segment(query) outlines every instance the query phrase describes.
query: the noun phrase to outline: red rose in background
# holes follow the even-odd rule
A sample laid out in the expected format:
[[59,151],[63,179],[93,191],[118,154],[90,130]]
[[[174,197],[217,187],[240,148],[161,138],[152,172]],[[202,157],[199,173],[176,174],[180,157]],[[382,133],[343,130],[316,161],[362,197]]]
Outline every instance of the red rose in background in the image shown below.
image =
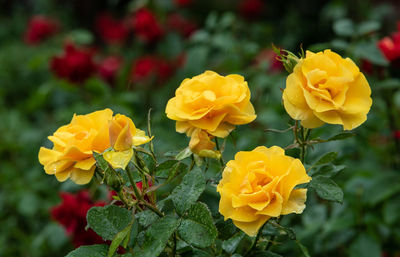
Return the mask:
[[174,0],[175,5],[181,7],[185,7],[189,5],[194,1],[192,0]]
[[281,72],[283,69],[284,68],[282,64],[277,58],[278,57],[276,53],[271,49],[264,49],[259,53],[255,59],[256,65],[260,65],[263,61],[265,61],[269,63],[269,66],[268,71],[272,73],[274,73]]
[[71,44],[67,44],[64,49],[64,55],[60,56],[53,57],[50,64],[52,70],[58,77],[66,79],[72,82],[78,83],[82,82],[96,72],[96,66],[93,60],[93,51],[84,49],[79,49]]
[[197,25],[193,22],[180,15],[181,14],[173,13],[175,14],[170,14],[167,19],[167,25],[169,29],[175,31],[179,33],[184,37],[188,37],[197,29]]
[[263,0],[242,0],[239,5],[239,11],[241,15],[248,19],[253,19],[258,17],[262,14],[264,6],[264,4]]
[[398,131],[394,131],[393,134],[394,138],[399,139],[400,139],[400,130],[396,130]]
[[98,69],[100,77],[106,81],[111,84],[114,82],[115,77],[117,73],[120,69],[122,64],[122,62],[121,58],[113,56],[109,57],[108,57],[101,61],[102,62],[98,65]]
[[120,21],[113,18],[110,14],[106,13],[105,13],[98,16],[95,22],[96,29],[99,34],[104,41],[111,44],[116,43],[122,43],[127,38],[128,34],[129,33],[128,28],[124,22],[125,21]]
[[157,82],[161,82],[166,80],[172,75],[173,69],[172,65],[167,61],[163,59],[156,57],[150,56],[142,57],[136,60],[132,68],[132,80],[135,82],[141,82],[148,81],[152,78],[155,78]]
[[33,16],[30,20],[28,24],[27,29],[24,36],[25,42],[32,45],[35,45],[48,38],[55,34],[58,30],[58,26],[57,22],[49,18],[42,16]]
[[51,209],[51,214],[52,218],[62,225],[66,230],[67,234],[71,236],[74,246],[78,247],[82,245],[88,245],[95,244],[104,243],[103,239],[99,236],[91,229],[85,230],[86,224],[87,226],[86,217],[87,211],[94,206],[103,206],[107,203],[103,202],[93,202],[90,198],[88,191],[83,190],[75,194],[61,192],[60,194],[62,201],[60,205],[56,206]]
[[133,28],[138,37],[147,42],[153,42],[161,38],[163,34],[163,31],[161,27],[156,18],[152,12],[146,8],[140,8],[135,14],[133,18]]
[[398,31],[394,33],[393,33],[391,37],[386,37],[382,39],[378,42],[378,46],[381,51],[388,61],[391,62],[399,58],[400,58],[400,22],[398,22]]

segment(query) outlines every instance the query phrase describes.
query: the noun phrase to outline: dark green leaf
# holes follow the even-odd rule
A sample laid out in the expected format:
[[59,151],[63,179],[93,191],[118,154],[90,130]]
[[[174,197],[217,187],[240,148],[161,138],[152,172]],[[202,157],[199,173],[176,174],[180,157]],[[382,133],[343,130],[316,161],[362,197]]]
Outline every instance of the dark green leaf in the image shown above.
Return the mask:
[[228,253],[229,254],[233,254],[238,246],[240,242],[243,238],[245,234],[243,232],[239,232],[234,235],[234,236],[227,240],[223,241],[222,245],[222,249]]
[[153,223],[158,219],[159,219],[159,216],[155,213],[149,210],[145,210],[145,211],[140,212],[135,215],[136,218],[140,225],[144,227],[147,227]]
[[132,224],[130,225],[129,225],[124,229],[116,234],[109,248],[108,254],[107,257],[112,257],[121,243],[124,239],[129,238],[130,233],[132,228]]
[[143,241],[141,245],[139,245],[139,250],[134,252],[134,256],[143,257],[156,257],[162,252],[166,245],[169,239],[179,225],[179,220],[174,217],[166,216],[157,221],[150,226],[144,233],[144,237]]
[[376,21],[371,20],[369,21],[365,21],[358,25],[358,34],[361,35],[369,34],[370,33],[379,30],[381,26],[380,27],[380,23]]
[[327,164],[329,165],[324,165],[322,166],[318,169],[316,168],[310,171],[310,172],[307,174],[311,176],[320,175],[328,177],[332,177],[339,173],[341,171],[347,167],[344,165],[339,165]]
[[336,159],[337,155],[337,152],[330,152],[325,154],[317,160],[313,165],[314,166],[316,166],[324,164],[331,162]]
[[68,257],[105,257],[107,256],[108,248],[109,248],[108,245],[90,245],[88,246],[82,246],[74,250],[67,255],[65,256]]
[[355,136],[355,133],[344,132],[333,136],[326,140],[327,141],[333,141],[342,140]]
[[352,257],[378,257],[382,256],[381,251],[380,245],[372,238],[369,236],[365,234],[360,234],[356,239],[351,245],[350,248],[350,252],[349,256]]
[[217,230],[215,226],[210,212],[207,206],[203,203],[198,202],[189,209],[188,213],[182,221],[178,229],[179,236],[188,243],[193,245],[197,247],[204,248],[209,246],[213,243],[217,236]]
[[191,171],[185,175],[180,185],[177,186],[173,191],[170,196],[178,213],[181,215],[183,215],[185,211],[189,209],[191,205],[195,203],[205,188],[205,178],[201,169],[195,168]]
[[301,241],[295,240],[296,243],[299,247],[301,251],[305,257],[311,257],[308,251],[307,247],[306,247],[302,244],[299,242]]
[[96,163],[97,167],[103,171],[105,173],[113,172],[112,171],[113,169],[109,164],[103,157],[102,154],[101,154],[94,152],[93,151],[93,155],[96,161]]
[[122,208],[113,205],[109,205],[104,207],[93,207],[88,211],[87,216],[88,226],[94,230],[98,234],[107,240],[113,240],[116,234],[128,226],[132,220],[132,213],[126,209]]
[[343,199],[343,192],[341,188],[331,179],[327,177],[323,176],[315,176],[311,181],[309,185],[312,188],[316,191],[317,195],[323,199],[331,201],[335,201],[341,203],[342,203]]
[[282,257],[282,255],[277,254],[270,251],[258,251],[254,252],[253,256],[262,257]]
[[349,19],[342,19],[335,21],[335,23],[333,25],[333,29],[335,33],[339,36],[353,36],[353,35],[355,31],[353,22]]
[[224,240],[228,239],[234,235],[237,230],[236,226],[233,223],[231,219],[224,221],[223,217],[222,219],[221,217],[215,224],[218,230],[219,236],[218,234],[218,238]]

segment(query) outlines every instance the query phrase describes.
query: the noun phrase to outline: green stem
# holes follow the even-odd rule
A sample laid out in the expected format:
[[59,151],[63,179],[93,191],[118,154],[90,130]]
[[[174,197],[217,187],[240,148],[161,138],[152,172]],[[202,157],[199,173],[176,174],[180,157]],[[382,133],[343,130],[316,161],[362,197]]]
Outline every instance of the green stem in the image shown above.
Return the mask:
[[131,206],[131,204],[129,204],[129,201],[125,196],[122,191],[123,191],[122,189],[118,191],[117,190],[117,194],[120,199],[124,204],[126,207],[130,208]]
[[[266,246],[266,251],[267,249],[268,251],[273,244],[274,239],[275,241],[276,236],[277,235],[271,235],[269,239]],[[276,224],[277,222],[278,226],[282,218],[282,216],[278,218],[277,219]]]
[[262,231],[266,223],[259,229],[259,230],[253,243],[250,248],[246,253],[245,256],[250,256],[249,254],[254,250],[262,234]]
[[130,169],[129,165],[128,165],[126,170],[128,175],[129,180],[134,191],[135,196],[138,201],[139,199],[139,201],[143,199],[141,194],[134,180],[131,169]]
[[174,232],[173,237],[173,243],[172,256],[175,257],[176,255],[177,241],[176,232]]
[[215,137],[215,141],[217,150],[220,151],[221,155],[221,158],[220,156],[219,160],[222,170],[225,166],[223,159],[222,152],[221,153],[217,137]]

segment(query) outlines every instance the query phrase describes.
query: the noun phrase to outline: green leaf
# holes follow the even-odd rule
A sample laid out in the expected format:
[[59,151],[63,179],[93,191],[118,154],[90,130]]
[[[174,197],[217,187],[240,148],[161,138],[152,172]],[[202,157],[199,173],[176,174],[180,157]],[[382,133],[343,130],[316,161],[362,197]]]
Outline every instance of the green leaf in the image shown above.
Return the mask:
[[341,171],[345,169],[347,167],[344,165],[339,165],[327,164],[329,165],[324,165],[319,168],[320,169],[315,168],[308,172],[308,175],[311,176],[320,175],[328,177],[332,177],[336,175]]
[[157,176],[166,177],[168,182],[174,178],[179,174],[183,172],[187,169],[187,165],[183,163],[176,160],[168,160],[156,166],[156,174]]
[[377,89],[395,89],[400,88],[400,80],[395,78],[390,78],[379,82],[377,82]]
[[189,147],[188,147],[184,149],[176,155],[175,159],[179,161],[189,157],[193,154],[192,153]]
[[216,225],[219,234],[218,237],[219,238],[223,240],[226,240],[233,236],[237,230],[236,226],[233,223],[230,219],[226,221],[225,222],[223,218],[219,219],[218,219],[215,225]]
[[137,219],[139,224],[144,227],[147,227],[153,223],[160,218],[159,217],[156,213],[155,213],[149,210],[145,210],[145,211],[140,212],[135,215],[135,216]]
[[352,257],[378,257],[382,256],[381,254],[381,250],[380,246],[374,239],[369,236],[365,234],[360,234],[356,239],[351,245],[350,248],[349,256]]
[[333,141],[342,140],[355,136],[355,133],[344,132],[333,136],[326,140],[327,142],[329,141]]
[[343,192],[341,188],[331,179],[327,177],[323,176],[314,176],[309,184],[311,188],[312,188],[316,191],[317,195],[323,199],[331,201],[335,201],[341,203],[342,203],[343,199]]
[[101,154],[94,152],[93,151],[93,155],[96,161],[96,163],[97,167],[103,171],[105,173],[109,173],[113,171],[113,169],[109,164],[103,157],[102,154]]
[[301,241],[295,240],[296,243],[299,247],[301,251],[305,257],[311,257],[308,251],[307,247],[306,247],[302,244],[299,242]]
[[380,28],[381,27],[379,22],[372,20],[368,21],[365,21],[358,25],[358,33],[359,35],[363,35],[371,33],[371,32],[378,31]]
[[68,254],[67,253],[66,257],[89,257],[87,256],[94,257],[106,257],[107,255],[108,249],[108,245],[100,245],[98,244],[96,245],[82,246],[72,251]]
[[117,233],[126,228],[130,223],[132,219],[132,213],[126,209],[118,207],[114,205],[109,205],[104,207],[93,207],[88,211],[87,216],[88,226],[94,230],[95,232],[106,240],[113,240]]
[[383,55],[374,42],[360,42],[355,45],[354,49],[353,54],[356,58],[363,59],[367,60],[374,64],[382,66],[387,66],[388,62]]
[[333,25],[333,29],[335,33],[339,36],[348,36],[350,37],[354,35],[355,30],[353,22],[349,19],[342,19],[335,21],[335,23]]
[[191,205],[195,203],[204,190],[205,188],[205,178],[202,170],[198,168],[194,168],[194,169],[184,176],[181,184],[176,187],[173,191],[170,196],[179,215],[183,215],[185,211],[189,209]]
[[383,208],[383,217],[386,224],[392,225],[398,220],[400,220],[400,194],[389,201],[386,202]]
[[92,43],[94,38],[93,37],[92,33],[90,31],[82,29],[78,29],[80,30],[75,30],[70,32],[67,36],[69,38],[75,43],[79,45],[87,45]]
[[239,232],[234,235],[234,236],[227,240],[223,241],[222,245],[222,249],[228,253],[229,254],[233,254],[238,246],[240,242],[243,238],[245,234],[243,232]]
[[283,256],[276,253],[269,251],[255,251],[253,255],[253,256],[262,257],[281,257]]
[[[132,228],[132,224],[131,224],[121,231],[117,233],[112,241],[111,245],[110,245],[107,257],[112,257],[121,243],[124,239],[128,238],[128,242],[129,240],[129,236]],[[126,245],[125,246],[126,248]]]
[[179,221],[177,218],[170,216],[165,216],[151,225],[144,233],[144,239],[142,245],[139,246],[139,250],[134,252],[134,256],[143,257],[156,257],[162,252],[166,245],[170,237],[174,232],[179,225]]
[[216,238],[218,233],[213,221],[209,208],[203,203],[198,202],[189,209],[188,213],[182,221],[178,229],[178,232],[181,238],[188,243],[196,247],[204,248],[212,245]]
[[313,165],[314,166],[323,165],[321,164],[326,164],[336,159],[337,155],[337,152],[330,152],[325,154],[317,160]]

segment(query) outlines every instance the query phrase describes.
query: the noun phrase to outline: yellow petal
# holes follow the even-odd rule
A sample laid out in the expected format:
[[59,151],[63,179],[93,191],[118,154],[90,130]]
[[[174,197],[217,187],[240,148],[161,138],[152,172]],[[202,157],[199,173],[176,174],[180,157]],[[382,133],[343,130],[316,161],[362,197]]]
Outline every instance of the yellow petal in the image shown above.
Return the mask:
[[257,214],[268,215],[268,216],[277,217],[281,214],[282,208],[283,199],[281,195],[279,193],[275,192],[274,193],[274,199],[263,209],[255,213]]
[[144,131],[139,129],[136,129],[136,134],[133,136],[132,141],[134,146],[138,146],[149,142],[155,137],[153,135],[150,139],[148,136],[146,136]]
[[301,214],[305,208],[306,207],[305,203],[307,198],[307,189],[296,189],[292,191],[288,200],[283,206],[281,215],[284,215],[292,213]]
[[71,177],[70,177],[73,182],[79,185],[81,185],[89,183],[93,177],[96,166],[94,166],[89,170],[83,170],[75,168],[71,169]]
[[129,149],[125,151],[113,151],[113,150],[105,152],[103,155],[104,159],[115,169],[119,168],[124,169],[125,169],[131,159],[133,155],[133,149]]
[[46,165],[52,162],[54,162],[58,160],[61,155],[61,153],[47,148],[41,147],[38,155],[39,161],[42,165]]
[[240,229],[249,236],[256,236],[258,231],[265,222],[267,222],[270,218],[269,216],[259,215],[257,220],[256,220],[252,222],[242,222],[234,220],[233,221],[234,225]]
[[88,170],[92,168],[95,164],[96,162],[94,158],[93,157],[80,161],[78,161],[74,166],[74,168],[76,168],[84,170]]
[[54,174],[56,178],[59,182],[63,182],[67,180],[70,176],[71,174],[71,170],[70,169],[60,172]]
[[74,162],[69,160],[59,160],[61,161],[51,162],[44,166],[44,169],[47,174],[53,174],[57,173],[62,172],[67,169],[74,165]]

